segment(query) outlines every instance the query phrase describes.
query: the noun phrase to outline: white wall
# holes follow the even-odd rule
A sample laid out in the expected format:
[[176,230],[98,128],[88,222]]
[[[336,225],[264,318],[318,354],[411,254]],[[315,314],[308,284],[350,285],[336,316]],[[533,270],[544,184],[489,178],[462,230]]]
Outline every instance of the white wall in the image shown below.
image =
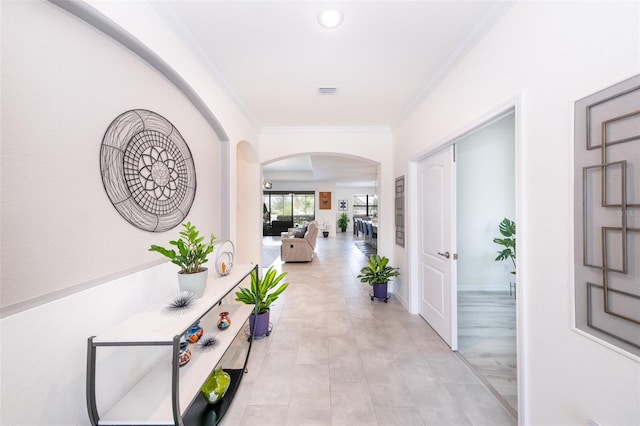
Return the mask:
[[[245,179],[240,182],[237,180],[238,174],[237,145],[242,144],[250,146],[242,149],[250,156],[255,156],[259,151],[259,131],[252,119],[246,115],[244,106],[239,103],[234,94],[230,93],[225,82],[216,81],[212,75],[216,75],[184,46],[184,41],[175,35],[181,31],[170,27],[156,11],[157,3],[149,0],[127,1],[114,1],[86,0],[86,3],[114,22],[140,41],[171,66],[194,90],[222,125],[229,141],[229,176],[222,176],[219,169],[212,170],[216,177],[229,186],[229,206],[218,203],[216,209],[229,208],[229,238],[249,250],[248,257],[253,258],[260,250],[261,241],[260,237],[241,231],[239,236],[235,230],[244,226],[238,219],[235,209],[238,204],[242,204],[242,208],[260,211],[261,199],[250,195],[259,193],[261,188],[255,188]],[[253,161],[243,163],[247,174],[254,175],[260,172],[259,162]]]
[[219,182],[214,171],[220,168],[219,142],[214,132],[186,98],[154,70],[117,44],[49,3],[35,2],[9,2],[3,5],[2,56],[2,168],[4,176],[2,191],[2,307],[82,286],[89,282],[158,262],[158,256],[147,251],[149,244],[166,244],[169,233],[152,233],[134,228],[116,212],[105,192],[100,172],[100,146],[107,127],[122,112],[137,108],[149,109],[167,118],[181,133],[194,156],[198,186],[194,202],[188,218],[206,232],[219,233],[219,215],[207,214],[220,194]]
[[[1,164],[2,176],[1,275],[3,314],[1,322],[1,400],[0,425],[54,425],[89,424],[85,403],[86,340],[150,304],[162,301],[177,290],[176,267],[146,249],[152,244],[167,244],[178,230],[155,234],[139,230],[125,221],[112,206],[102,186],[99,167],[100,142],[108,125],[119,113],[135,108],[145,108],[158,112],[171,121],[182,134],[194,155],[198,182],[196,198],[188,217],[205,232],[220,233],[220,208],[228,208],[235,218],[235,205],[220,206],[221,162],[218,138],[211,127],[187,99],[159,73],[111,39],[48,2],[1,2],[2,93]],[[224,126],[233,141],[252,140],[257,144],[256,132],[227,97],[183,52],[177,52],[173,35],[157,23],[138,35],[160,41],[174,56],[166,55],[179,66],[192,65],[185,76],[194,86],[207,87],[203,92],[216,114],[224,108]],[[134,374],[107,381],[108,398],[137,379]],[[127,20],[143,28],[149,15],[135,15],[140,2],[116,2],[131,7]],[[255,156],[253,164],[257,181],[260,168]],[[258,210],[258,187],[254,203]],[[259,248],[259,236],[252,237]]]
[[[261,244],[253,244],[256,240],[261,243],[262,227],[262,192],[260,172],[260,167],[257,154],[248,143],[242,143],[238,145],[236,166],[237,192],[243,196],[235,196],[235,219],[237,232],[236,237],[231,240],[235,241],[237,262],[259,264],[261,260]],[[257,200],[257,205],[250,201]]]
[[495,237],[502,238],[497,225],[506,217],[514,221],[515,215],[515,124],[514,115],[512,114],[465,137],[456,143],[457,228],[457,282],[459,291],[509,291],[509,283],[515,279],[511,273],[514,269],[511,261],[495,262],[495,258],[501,247],[492,242]]
[[517,216],[519,248],[518,285],[520,395],[520,423],[535,425],[584,425],[587,419],[610,425],[640,424],[640,365],[638,361],[574,331],[572,319],[572,269],[573,260],[571,231],[573,227],[571,169],[573,101],[638,73],[640,61],[640,4],[636,2],[602,2],[516,2],[503,18],[394,132],[394,143],[403,148],[396,151],[397,174],[406,173],[410,159],[446,140],[501,109],[519,95],[517,118]]

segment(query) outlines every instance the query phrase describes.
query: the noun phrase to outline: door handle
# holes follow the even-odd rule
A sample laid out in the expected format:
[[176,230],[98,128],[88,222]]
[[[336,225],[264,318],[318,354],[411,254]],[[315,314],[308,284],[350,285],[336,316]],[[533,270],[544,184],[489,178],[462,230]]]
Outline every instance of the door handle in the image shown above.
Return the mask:
[[448,259],[450,258],[450,254],[448,251],[444,253],[438,252],[437,253],[437,254],[444,257]]

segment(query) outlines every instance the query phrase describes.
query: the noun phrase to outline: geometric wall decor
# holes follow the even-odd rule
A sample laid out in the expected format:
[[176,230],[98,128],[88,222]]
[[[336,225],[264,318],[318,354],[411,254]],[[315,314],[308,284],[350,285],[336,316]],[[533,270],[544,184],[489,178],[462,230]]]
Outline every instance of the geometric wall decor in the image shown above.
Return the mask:
[[574,146],[575,276],[575,322],[577,328],[636,355],[640,355],[640,74],[575,102]]
[[110,201],[123,218],[140,229],[152,232],[162,232],[173,228],[182,222],[187,215],[195,198],[196,184],[196,176],[194,162],[189,148],[179,132],[169,121],[154,112],[142,109],[137,109],[122,113],[107,128],[101,145],[100,164],[103,184]]
[[405,246],[405,235],[404,206],[405,184],[405,177],[402,176],[395,179],[395,230],[396,236],[395,241],[396,245],[403,247]]

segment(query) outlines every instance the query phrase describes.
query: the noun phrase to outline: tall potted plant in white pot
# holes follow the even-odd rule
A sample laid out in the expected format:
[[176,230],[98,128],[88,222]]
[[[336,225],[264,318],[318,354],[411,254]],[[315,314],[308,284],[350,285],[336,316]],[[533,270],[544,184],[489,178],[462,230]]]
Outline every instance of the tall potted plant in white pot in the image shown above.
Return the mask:
[[205,237],[201,236],[195,225],[190,222],[182,223],[183,230],[179,233],[180,239],[170,241],[169,243],[177,248],[177,252],[173,249],[169,249],[156,245],[151,245],[148,251],[154,251],[159,253],[170,259],[171,262],[179,266],[178,279],[180,289],[192,292],[197,297],[201,297],[205,290],[208,273],[208,269],[201,266],[208,261],[208,255],[213,252],[215,236],[212,233],[207,243]]
[[372,254],[368,260],[368,265],[362,268],[357,278],[361,280],[361,282],[369,284],[374,289],[371,295],[371,299],[376,298],[383,299],[386,304],[388,298],[388,283],[392,278],[400,275],[399,268],[392,267],[388,265],[389,259],[383,256],[382,257],[377,254]]

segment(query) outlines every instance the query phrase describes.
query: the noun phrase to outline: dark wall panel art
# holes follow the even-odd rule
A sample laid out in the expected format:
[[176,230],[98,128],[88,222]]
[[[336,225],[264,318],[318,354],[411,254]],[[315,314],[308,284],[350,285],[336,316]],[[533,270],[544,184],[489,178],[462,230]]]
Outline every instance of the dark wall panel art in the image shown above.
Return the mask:
[[640,75],[629,79],[575,102],[575,138],[574,142],[575,180],[575,315],[576,327],[636,355],[640,355]]

